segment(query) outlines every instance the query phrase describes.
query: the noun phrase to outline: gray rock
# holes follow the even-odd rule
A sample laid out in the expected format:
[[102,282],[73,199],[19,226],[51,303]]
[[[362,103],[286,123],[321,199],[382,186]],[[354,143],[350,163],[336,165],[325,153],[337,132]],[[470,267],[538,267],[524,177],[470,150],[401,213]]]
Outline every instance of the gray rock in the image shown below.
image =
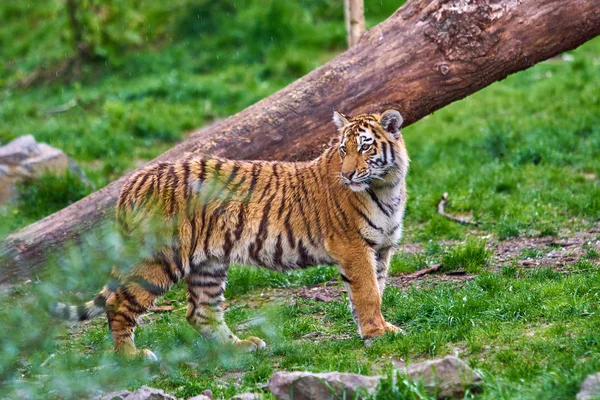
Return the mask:
[[258,400],[260,397],[257,395],[253,393],[240,393],[242,394],[238,394],[230,398],[232,399],[229,400]]
[[14,201],[18,196],[16,185],[28,179],[35,179],[47,172],[55,174],[62,174],[69,171],[74,175],[79,177],[86,185],[92,185],[80,167],[63,152],[44,143],[36,143],[32,135],[27,135],[16,139],[4,146],[0,147],[0,205]]
[[284,400],[326,400],[339,398],[356,399],[360,399],[362,394],[372,394],[375,390],[379,382],[380,377],[373,377],[355,374],[334,372],[327,373],[293,372],[276,372],[270,379],[267,386],[272,393],[277,399]]
[[143,386],[134,392],[132,392],[121,400],[177,400],[177,398],[161,390],[145,386]]
[[17,164],[23,160],[40,155],[39,147],[32,135],[25,135],[13,140],[4,146],[0,146],[0,163],[7,164]]
[[596,400],[600,399],[600,372],[595,374],[588,376],[583,383],[581,389],[575,398],[578,400]]
[[411,380],[423,382],[425,388],[428,392],[437,396],[437,398],[450,398],[463,397],[467,389],[476,389],[483,381],[482,377],[470,368],[466,363],[454,356],[448,356],[442,359],[431,360],[411,365],[404,370]]
[[38,156],[26,159],[20,165],[33,175],[40,175],[46,172],[63,173],[69,168],[69,160],[65,153],[60,150],[43,143],[41,143],[37,146],[40,148],[40,153]]
[[127,396],[131,394],[131,392],[127,390],[122,390],[120,391],[113,392],[94,398],[97,400],[124,400]]
[[198,395],[188,399],[189,400],[212,400],[212,398],[204,395]]

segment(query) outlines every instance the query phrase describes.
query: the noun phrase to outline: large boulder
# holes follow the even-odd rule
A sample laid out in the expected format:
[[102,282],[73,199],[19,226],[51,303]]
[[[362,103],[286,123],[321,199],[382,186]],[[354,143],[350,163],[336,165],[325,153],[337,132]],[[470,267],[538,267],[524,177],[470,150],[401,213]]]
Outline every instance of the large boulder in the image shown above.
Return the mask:
[[600,399],[600,372],[595,374],[588,376],[583,383],[581,389],[575,398],[578,400],[595,400]]
[[37,143],[32,135],[26,135],[18,138],[1,147],[0,145],[0,205],[7,203],[17,197],[16,185],[27,179],[37,179],[45,173],[62,174],[68,171],[75,175],[79,176],[84,182],[88,182],[83,172],[74,161],[69,158],[65,153],[44,143]]
[[270,379],[267,386],[275,397],[280,400],[315,400],[344,398],[349,399],[362,398],[359,394],[373,394],[379,383],[380,377],[374,376],[373,377],[349,373],[332,372],[326,373],[294,372],[276,372]]

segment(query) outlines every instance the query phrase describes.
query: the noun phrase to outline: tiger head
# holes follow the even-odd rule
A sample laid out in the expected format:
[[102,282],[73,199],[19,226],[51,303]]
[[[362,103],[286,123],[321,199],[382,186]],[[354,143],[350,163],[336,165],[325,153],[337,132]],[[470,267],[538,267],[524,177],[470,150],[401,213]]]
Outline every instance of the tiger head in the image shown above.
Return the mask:
[[339,149],[342,164],[340,173],[341,181],[349,186],[355,192],[365,190],[370,187],[372,183],[378,180],[385,180],[394,173],[398,171],[402,163],[401,154],[405,154],[401,134],[401,127],[403,119],[400,113],[395,110],[388,110],[380,114],[363,114],[351,118],[336,111],[334,113],[333,120],[342,136],[340,140]]

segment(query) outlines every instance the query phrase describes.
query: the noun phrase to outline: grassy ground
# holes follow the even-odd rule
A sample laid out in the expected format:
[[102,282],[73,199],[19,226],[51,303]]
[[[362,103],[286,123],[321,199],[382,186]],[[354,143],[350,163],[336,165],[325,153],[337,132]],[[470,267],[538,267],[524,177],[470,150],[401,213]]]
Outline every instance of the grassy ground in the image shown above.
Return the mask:
[[[600,370],[599,333],[600,277],[597,245],[600,234],[591,232],[600,215],[600,42],[597,38],[577,50],[524,71],[429,116],[404,131],[411,160],[405,242],[421,242],[418,252],[396,254],[392,264],[393,280],[384,297],[384,314],[389,321],[403,326],[407,334],[377,339],[367,349],[359,338],[333,268],[319,267],[288,275],[236,267],[229,278],[227,320],[232,328],[257,316],[259,323],[237,332],[262,336],[270,347],[251,356],[213,347],[198,338],[185,321],[184,287],[177,287],[159,303],[170,312],[157,310],[146,317],[136,339],[140,347],[151,347],[162,359],[161,365],[122,361],[109,354],[111,342],[103,319],[72,328],[51,320],[44,310],[48,301],[63,295],[73,302],[88,298],[101,286],[117,254],[105,249],[114,245],[109,234],[84,239],[85,252],[76,247],[64,252],[44,282],[34,281],[4,293],[0,308],[0,389],[13,396],[75,397],[99,390],[136,388],[143,384],[163,388],[185,398],[209,388],[223,398],[244,390],[259,391],[274,370],[346,371],[364,373],[386,372],[391,358],[410,362],[457,353],[484,374],[485,386],[480,399],[572,399],[585,375]],[[81,81],[5,91],[0,96],[0,144],[27,132],[63,150],[81,164],[97,189],[185,137],[185,131],[235,112],[260,99],[335,56],[345,46],[341,11],[333,2],[270,2],[267,7],[248,0],[238,10],[195,8],[184,1],[173,2],[173,9],[148,9],[148,42],[120,55],[115,62],[87,67]],[[0,74],[1,83],[10,83],[32,71],[41,62],[59,59],[68,48],[48,35],[59,21],[61,2],[49,2],[35,14],[22,4],[0,5],[0,15],[13,22],[0,31],[0,44],[10,62]],[[1,210],[0,235],[45,216],[93,190],[72,178],[51,178],[24,186],[18,205]],[[483,241],[554,235],[586,230],[591,233],[588,248],[580,248],[570,266],[560,268],[537,248],[524,248],[521,257],[544,260],[538,268],[526,268],[514,260],[491,263],[492,254]],[[436,214],[436,205],[443,192],[450,192],[449,213],[470,213],[482,225],[477,229],[463,227]],[[441,275],[409,284],[400,284],[401,275],[441,262]],[[371,25],[389,15],[398,4],[375,2],[367,12]],[[328,282],[329,297],[324,302],[302,292],[303,287]],[[79,105],[64,114],[48,115],[47,110],[77,97]],[[445,274],[456,269],[466,270],[470,279],[459,279]],[[420,398],[419,388],[405,387],[405,398]],[[48,19],[48,24],[35,25],[34,19]],[[391,398],[389,390],[379,398]]]

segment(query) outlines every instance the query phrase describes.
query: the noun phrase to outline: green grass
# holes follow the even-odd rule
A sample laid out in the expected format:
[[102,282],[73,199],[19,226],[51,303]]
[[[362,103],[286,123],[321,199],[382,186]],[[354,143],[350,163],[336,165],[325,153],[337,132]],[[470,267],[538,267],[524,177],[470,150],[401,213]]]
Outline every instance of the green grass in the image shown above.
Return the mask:
[[[596,247],[588,244],[582,257],[562,273],[548,269],[523,270],[511,263],[492,273],[487,266],[490,255],[480,237],[553,236],[564,230],[586,229],[600,219],[600,39],[596,39],[569,53],[572,58],[557,57],[510,77],[445,108],[403,130],[412,163],[408,178],[409,194],[404,241],[420,241],[424,251],[393,255],[391,274],[411,273],[440,262],[442,271],[464,269],[475,278],[459,282],[437,280],[402,291],[391,287],[385,292],[383,312],[389,321],[404,327],[406,335],[380,337],[367,349],[357,335],[346,301],[319,302],[298,297],[297,288],[337,279],[335,267],[319,267],[287,274],[237,267],[231,270],[226,294],[229,302],[226,317],[231,327],[258,315],[267,321],[239,334],[263,336],[270,346],[258,354],[241,354],[204,343],[186,322],[184,286],[178,286],[160,301],[174,311],[148,315],[135,338],[139,346],[153,348],[163,361],[158,366],[113,357],[106,323],[100,319],[81,326],[69,326],[50,319],[45,308],[55,298],[76,302],[89,298],[103,285],[113,265],[128,264],[140,254],[128,252],[109,226],[104,226],[53,257],[46,274],[0,294],[0,391],[17,396],[71,398],[102,391],[152,385],[186,398],[210,388],[220,398],[247,390],[259,392],[274,370],[344,371],[362,373],[389,373],[389,358],[402,358],[410,362],[456,353],[484,375],[485,385],[479,399],[572,399],[585,375],[600,370],[599,323],[600,274]],[[153,3],[138,9],[143,22],[129,26],[143,39],[139,44],[109,47],[103,60],[84,66],[80,79],[0,91],[0,144],[27,133],[62,150],[81,165],[95,188],[99,188],[186,138],[186,132],[232,114],[260,100],[334,57],[345,48],[342,4],[337,0],[269,1],[217,2],[179,0],[166,4]],[[62,0],[36,4],[9,2],[0,4],[0,53],[7,62],[0,72],[0,87],[16,81],[42,65],[50,67],[71,54]],[[49,177],[22,185],[18,203],[0,210],[0,237],[64,207],[93,190],[73,176]],[[448,214],[471,214],[480,225],[474,230],[437,215],[437,204],[443,192],[449,192]],[[402,382],[393,388],[389,380],[377,398],[423,398],[420,386]],[[401,2],[366,2],[369,26],[389,16]],[[47,110],[77,98],[78,105],[64,113],[50,115]],[[523,258],[540,258],[540,250],[523,251]]]
[[[95,321],[82,327],[71,327],[51,321],[41,307],[53,286],[41,282],[12,294],[21,312],[2,310],[3,330],[25,329],[19,339],[24,343],[36,342],[37,346],[29,350],[22,348],[17,368],[22,377],[12,385],[47,391],[77,376],[67,387],[77,393],[103,388],[135,387],[143,383],[166,389],[181,397],[197,394],[208,388],[218,396],[226,397],[244,390],[256,391],[277,370],[343,371],[367,374],[388,371],[390,357],[412,362],[459,352],[460,356],[485,376],[484,391],[476,397],[483,399],[539,398],[544,399],[571,398],[586,375],[600,368],[600,335],[597,328],[599,322],[600,273],[597,267],[571,276],[548,269],[522,270],[510,269],[497,273],[481,272],[475,279],[463,284],[442,281],[433,286],[401,291],[392,287],[385,292],[383,308],[387,320],[403,327],[406,334],[378,338],[366,349],[357,334],[345,301],[322,302],[286,296],[276,301],[268,300],[272,289],[255,290],[231,298],[226,319],[232,328],[251,317],[262,315],[266,321],[243,332],[241,336],[253,334],[263,337],[270,346],[257,354],[240,354],[231,349],[218,348],[202,340],[185,321],[185,288],[179,285],[160,302],[173,306],[173,312],[151,313],[137,333],[136,341],[140,347],[151,347],[162,359],[160,366],[121,360],[110,355],[111,341],[104,321]],[[314,281],[315,270],[307,270],[288,277],[291,286]],[[85,369],[107,364],[119,364],[119,374],[111,367],[93,373]],[[232,284],[239,284],[239,271],[233,271]],[[15,350],[2,344],[3,357]],[[315,338],[307,339],[303,336],[315,332],[320,334]],[[56,355],[43,366],[39,366],[52,354]],[[3,332],[2,341],[11,337]],[[413,392],[419,388],[403,388]]]
[[463,269],[470,273],[476,273],[481,271],[481,269],[487,265],[490,252],[485,248],[486,242],[473,239],[469,239],[462,245],[460,245],[443,255],[441,261],[441,266],[440,271],[445,272],[454,271],[458,269]]

